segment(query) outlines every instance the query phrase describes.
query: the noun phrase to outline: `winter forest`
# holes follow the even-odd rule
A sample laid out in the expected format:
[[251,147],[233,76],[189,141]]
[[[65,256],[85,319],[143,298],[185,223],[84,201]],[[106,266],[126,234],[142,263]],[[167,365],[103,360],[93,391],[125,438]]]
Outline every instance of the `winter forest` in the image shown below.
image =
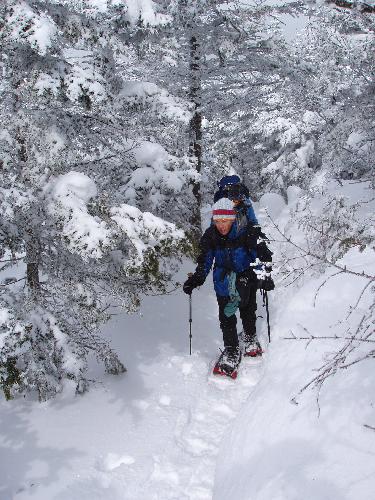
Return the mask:
[[[375,489],[375,161],[375,5],[374,0],[1,0],[0,15],[0,500],[372,500]],[[264,355],[242,361],[236,381],[212,375],[212,367],[223,345],[211,275],[188,298],[181,285],[195,268],[201,234],[209,227],[216,184],[225,175],[238,175],[248,190],[259,224],[273,253],[272,274],[276,289],[269,293],[270,342],[264,302],[258,293],[257,331]],[[189,327],[192,332],[192,354],[189,350]]]

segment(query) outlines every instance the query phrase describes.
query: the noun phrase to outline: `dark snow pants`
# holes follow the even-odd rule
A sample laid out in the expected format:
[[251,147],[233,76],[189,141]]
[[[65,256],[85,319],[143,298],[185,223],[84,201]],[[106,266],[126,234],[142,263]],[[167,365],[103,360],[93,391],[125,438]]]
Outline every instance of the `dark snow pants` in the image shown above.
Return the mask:
[[[248,339],[256,336],[256,314],[257,306],[256,297],[257,287],[255,283],[251,283],[249,287],[248,293],[245,301],[242,299],[239,306],[240,315],[242,322],[244,334]],[[237,347],[239,343],[238,340],[237,330],[236,326],[237,322],[236,313],[229,317],[225,316],[224,309],[229,300],[229,297],[223,297],[217,295],[217,299],[219,308],[219,317],[220,325],[223,335],[224,347]]]

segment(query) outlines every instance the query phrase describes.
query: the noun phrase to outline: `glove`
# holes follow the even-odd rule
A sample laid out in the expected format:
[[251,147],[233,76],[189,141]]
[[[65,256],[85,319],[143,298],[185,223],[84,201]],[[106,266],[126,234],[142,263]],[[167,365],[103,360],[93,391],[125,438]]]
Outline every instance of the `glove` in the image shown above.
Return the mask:
[[256,248],[257,254],[258,259],[262,262],[272,262],[272,258],[273,252],[269,249],[264,241],[263,241],[258,244]]
[[270,276],[267,276],[263,279],[258,280],[258,289],[261,289],[265,291],[270,291],[274,290],[275,286],[273,280]]
[[183,290],[185,294],[191,295],[193,290],[202,283],[198,283],[196,276],[194,274],[188,278],[183,285]]

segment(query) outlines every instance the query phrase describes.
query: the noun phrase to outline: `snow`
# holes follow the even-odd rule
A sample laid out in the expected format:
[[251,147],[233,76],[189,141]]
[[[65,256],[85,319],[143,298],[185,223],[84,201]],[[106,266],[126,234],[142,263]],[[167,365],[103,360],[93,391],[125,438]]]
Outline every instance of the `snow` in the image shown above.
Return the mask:
[[134,246],[137,252],[136,259],[138,263],[143,260],[143,253],[146,249],[156,245],[168,238],[172,237],[178,239],[182,239],[184,235],[183,231],[177,229],[175,225],[167,222],[160,218],[148,212],[142,212],[137,208],[130,205],[122,204],[122,206],[111,208],[111,218],[115,221],[118,226],[127,236]]
[[349,136],[346,143],[348,147],[349,148],[354,151],[359,152],[366,152],[370,150],[370,144],[371,140],[368,133],[361,131],[353,131]]
[[276,218],[282,211],[285,207],[285,202],[282,197],[282,196],[276,193],[266,193],[260,198],[259,203],[259,208],[262,210],[267,210],[272,218]]
[[314,152],[314,144],[313,140],[308,140],[304,145],[297,149],[295,153],[298,159],[301,168],[305,168],[307,167]]
[[97,195],[97,189],[94,182],[86,175],[79,172],[72,171],[68,173],[60,176],[55,181],[53,187],[53,195],[57,198],[66,198],[65,203],[69,204],[73,207],[78,200],[82,201],[86,205],[89,200]]
[[136,202],[137,196],[141,193],[142,188],[146,188],[150,195],[150,200],[156,207],[161,200],[161,196],[170,191],[177,193],[181,192],[187,182],[192,179],[197,179],[199,175],[186,158],[179,158],[168,153],[160,144],[147,141],[138,141],[137,144],[129,146],[132,155],[137,166],[131,173],[126,181],[126,187],[124,191],[125,199],[131,204]]
[[57,27],[53,19],[43,12],[34,12],[29,5],[22,1],[18,1],[12,8],[11,14],[8,20],[9,24],[12,28],[11,37],[15,40],[28,42],[32,48],[42,55],[46,54],[48,49],[52,46],[53,41],[57,34]]
[[85,94],[93,103],[100,103],[107,97],[107,93],[104,87],[104,78],[101,72],[101,61],[98,55],[91,50],[67,48],[62,51],[65,62],[62,67],[56,68],[51,68],[49,74],[42,71],[38,73],[34,86],[39,96],[43,95],[47,91],[56,96],[61,92],[62,78],[64,83],[64,90],[69,99],[76,102]]
[[[103,374],[96,363],[91,363],[89,377],[98,381],[85,396],[74,397],[74,383],[65,381],[65,390],[53,400],[40,404],[28,398],[7,402],[0,399],[0,500],[222,500],[230,498],[239,500],[372,500],[375,486],[374,427],[373,358],[339,370],[322,385],[318,400],[315,387],[300,391],[314,377],[322,364],[330,362],[333,352],[345,345],[344,336],[349,336],[370,304],[370,286],[361,294],[367,278],[340,274],[333,277],[335,270],[328,267],[323,274],[316,273],[305,277],[299,286],[280,287],[270,294],[271,344],[267,343],[265,311],[259,300],[258,309],[258,329],[265,352],[262,359],[243,360],[237,381],[211,376],[214,361],[222,344],[217,319],[217,306],[210,277],[193,295],[192,356],[189,352],[188,298],[179,289],[169,295],[144,298],[139,314],[114,316],[102,333],[113,345],[128,369],[126,374],[116,377]],[[255,208],[265,228],[267,212],[298,241],[300,237],[291,214],[304,195],[298,187],[289,186],[286,200],[273,193],[265,194]],[[67,178],[58,178],[52,191],[61,198],[70,198],[68,204],[84,206],[96,192],[95,184],[82,174],[73,173]],[[336,263],[356,272],[375,273],[374,250],[353,248]],[[322,210],[324,199],[335,191],[352,199],[365,199],[366,185],[346,183],[341,187],[332,182],[313,208]],[[121,220],[144,219],[145,228],[162,228],[164,224],[132,207],[123,204],[112,212]],[[370,349],[364,342],[346,360],[350,362]],[[274,241],[272,247],[276,255],[275,272],[283,244]],[[370,190],[362,214],[373,213]],[[179,275],[181,282],[193,266],[187,262]],[[312,336],[337,337],[306,341],[297,338]],[[269,226],[267,232],[278,241],[272,231]],[[123,230],[131,231],[128,221]]]
[[100,258],[103,254],[103,249],[111,244],[111,231],[106,223],[98,218],[89,214],[87,204],[90,200],[96,196],[97,190],[95,183],[86,175],[79,172],[72,171],[68,173],[52,179],[45,190],[49,214],[62,224],[62,233],[68,247],[73,253],[78,253],[85,259],[92,257]]
[[139,21],[141,19],[145,25],[154,26],[166,24],[171,20],[169,16],[158,13],[156,9],[156,4],[151,0],[128,0],[125,4],[127,8],[125,17],[132,25],[136,25]]
[[[320,412],[313,394],[298,395],[299,389],[314,376],[314,369],[322,365],[322,357],[340,345],[338,340],[315,342],[306,347],[306,342],[288,341],[282,338],[291,336],[291,330],[296,335],[306,335],[306,330],[313,335],[326,335],[343,334],[344,329],[335,326],[345,314],[349,302],[359,289],[354,280],[342,277],[331,280],[322,291],[315,308],[313,302],[316,290],[326,276],[314,283],[308,283],[296,294],[272,304],[279,312],[273,321],[272,342],[267,352],[264,375],[251,398],[243,407],[235,423],[226,436],[221,446],[221,452],[226,454],[227,459],[218,463],[214,499],[235,498],[239,500],[260,499],[298,500],[302,497],[307,500],[324,499],[353,499],[369,500],[373,497],[375,464],[373,452],[373,432],[363,426],[367,423],[373,424],[373,395],[368,387],[375,382],[370,360],[339,374],[322,389],[319,402]],[[298,406],[291,400],[297,396]]]
[[222,435],[234,419],[261,376],[264,366],[261,361],[250,361],[244,365],[237,381],[215,379],[210,375],[213,360],[219,353],[221,335],[218,329],[216,300],[212,293],[212,283],[208,281],[193,297],[193,355],[189,355],[187,297],[180,291],[169,296],[145,298],[140,314],[115,318],[106,327],[104,332],[118,351],[128,370],[124,376],[112,378],[97,372],[98,368],[93,364],[92,376],[103,380],[84,396],[77,398],[67,384],[63,393],[54,400],[41,404],[26,399],[7,403],[0,401],[1,442],[0,448],[7,456],[0,471],[0,498],[16,500],[63,500],[105,500],[159,500],[163,499],[196,500],[211,499],[217,455]]
[[108,9],[108,0],[86,0],[86,4],[87,8],[92,9],[101,13],[103,13],[107,11]]
[[66,86],[66,92],[70,99],[77,101],[82,95],[83,88],[94,102],[98,103],[104,100],[106,96],[106,91],[104,87],[104,78],[100,72],[100,60],[97,60],[97,55],[92,51],[81,49],[74,49],[70,48],[64,50],[64,56],[69,64],[69,71],[68,75],[64,77],[64,82]]
[[53,76],[45,73],[41,71],[38,76],[34,85],[38,95],[41,96],[46,91],[51,92],[54,96],[58,95],[61,83],[59,75],[57,72],[53,72]]
[[58,130],[56,126],[51,126],[47,133],[46,134],[46,142],[52,155],[56,155],[66,146],[66,142],[65,139],[60,130]]
[[125,101],[131,105],[140,104],[149,104],[154,115],[166,117],[172,120],[182,121],[180,122],[187,124],[191,118],[191,113],[187,108],[186,102],[170,94],[165,90],[153,83],[142,81],[133,80],[123,81],[123,86],[119,94],[119,97],[125,99]]

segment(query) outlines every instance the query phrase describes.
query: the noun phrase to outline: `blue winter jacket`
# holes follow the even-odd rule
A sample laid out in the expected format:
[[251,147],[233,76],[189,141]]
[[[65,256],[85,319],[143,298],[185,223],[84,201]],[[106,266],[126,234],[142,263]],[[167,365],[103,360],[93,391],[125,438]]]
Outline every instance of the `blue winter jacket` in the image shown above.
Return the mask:
[[253,224],[249,223],[241,228],[236,220],[227,236],[222,236],[213,224],[204,233],[200,241],[200,253],[197,260],[197,267],[194,274],[198,286],[203,284],[214,263],[213,278],[215,291],[218,296],[229,297],[229,288],[228,275],[232,272],[236,273],[238,279],[246,278],[246,282],[257,280],[251,265],[256,259],[257,234],[258,229]]

